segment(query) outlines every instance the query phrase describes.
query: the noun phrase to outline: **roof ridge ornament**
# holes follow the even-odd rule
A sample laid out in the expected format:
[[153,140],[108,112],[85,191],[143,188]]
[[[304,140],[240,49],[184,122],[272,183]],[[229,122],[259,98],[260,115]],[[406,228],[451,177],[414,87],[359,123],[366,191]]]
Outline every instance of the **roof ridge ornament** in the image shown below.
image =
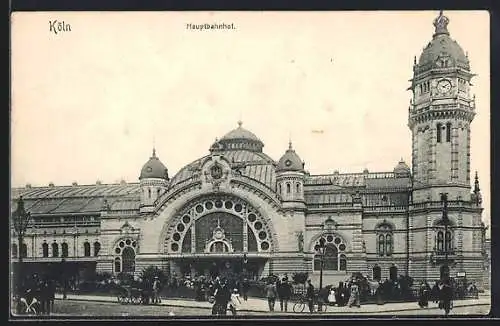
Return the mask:
[[443,10],[440,10],[439,16],[434,19],[433,25],[435,26],[435,30],[434,37],[438,35],[442,35],[443,34],[448,35],[450,34],[447,28],[447,26],[449,23],[449,19],[445,16],[443,14]]
[[238,127],[241,128],[243,123],[241,119],[240,119],[236,122],[238,123]]

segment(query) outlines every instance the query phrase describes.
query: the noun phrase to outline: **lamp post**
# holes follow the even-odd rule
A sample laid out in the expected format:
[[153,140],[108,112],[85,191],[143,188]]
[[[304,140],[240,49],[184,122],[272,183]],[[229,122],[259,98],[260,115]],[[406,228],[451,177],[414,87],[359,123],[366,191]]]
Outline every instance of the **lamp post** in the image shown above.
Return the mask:
[[314,248],[316,252],[320,254],[320,281],[319,290],[321,291],[322,288],[323,278],[324,259],[325,251],[326,247],[325,240],[322,236]]
[[452,244],[451,243],[451,239],[449,234],[448,233],[449,222],[448,213],[448,194],[446,193],[441,193],[441,201],[443,206],[442,211],[442,219],[445,229],[443,240],[444,240],[445,262],[444,260],[443,271],[444,271],[442,276],[443,280],[448,280],[449,276],[448,257],[448,251],[452,248],[449,248],[448,243]]
[[21,286],[24,275],[23,274],[23,268],[22,268],[24,249],[23,242],[24,244],[24,238],[29,222],[30,222],[31,214],[25,210],[24,203],[22,196],[20,196],[17,203],[17,207],[16,211],[12,214],[14,229],[17,234],[18,240],[18,268],[16,290],[19,291]]

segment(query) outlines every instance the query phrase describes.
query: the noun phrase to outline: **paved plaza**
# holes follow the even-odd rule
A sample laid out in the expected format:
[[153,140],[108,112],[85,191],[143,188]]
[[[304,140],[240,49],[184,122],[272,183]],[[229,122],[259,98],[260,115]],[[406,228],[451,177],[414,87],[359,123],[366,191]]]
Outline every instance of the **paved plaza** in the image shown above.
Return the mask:
[[[53,317],[69,316],[74,317],[84,317],[93,316],[97,317],[116,316],[160,316],[169,317],[210,316],[212,304],[188,299],[163,299],[160,305],[143,305],[119,304],[115,296],[68,295],[64,301],[61,294],[56,297]],[[437,308],[437,304],[431,302],[429,308],[419,308],[416,302],[406,302],[402,303],[388,303],[383,305],[369,304],[354,308],[329,306],[326,312],[320,312],[324,316],[359,315],[365,315],[416,316],[443,315],[443,311]],[[312,315],[306,309],[301,313],[292,312],[293,303],[289,303],[289,312],[280,312],[279,302],[276,303],[275,312],[269,312],[267,300],[259,298],[249,298],[239,307],[238,315],[251,316],[263,316],[268,317],[277,316],[301,316],[308,317]],[[490,312],[490,295],[483,294],[478,299],[454,300],[454,308],[449,315],[456,316],[486,315]]]

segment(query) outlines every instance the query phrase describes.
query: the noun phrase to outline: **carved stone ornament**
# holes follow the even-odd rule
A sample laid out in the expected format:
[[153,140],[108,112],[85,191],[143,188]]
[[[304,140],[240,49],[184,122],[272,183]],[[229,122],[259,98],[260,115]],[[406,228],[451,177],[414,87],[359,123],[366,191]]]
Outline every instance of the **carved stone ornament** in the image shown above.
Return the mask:
[[223,174],[223,170],[221,165],[217,163],[215,163],[210,169],[210,174],[213,179],[218,179],[222,178]]

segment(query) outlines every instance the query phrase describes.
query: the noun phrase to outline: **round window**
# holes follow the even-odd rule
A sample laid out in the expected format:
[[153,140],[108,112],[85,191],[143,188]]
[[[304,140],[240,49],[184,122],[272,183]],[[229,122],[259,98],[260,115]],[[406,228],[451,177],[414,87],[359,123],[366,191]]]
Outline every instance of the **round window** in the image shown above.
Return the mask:
[[222,201],[218,200],[216,201],[215,202],[215,207],[217,208],[221,208],[223,204]]
[[184,215],[182,219],[185,224],[188,224],[190,221],[190,216],[188,215]]
[[260,237],[258,238],[262,240],[266,239],[267,235],[265,231],[260,231],[258,235]]
[[122,241],[120,241],[119,245],[122,249],[125,245],[126,244]]
[[335,244],[340,244],[341,243],[341,239],[339,238],[335,238],[335,242],[334,240]]
[[171,246],[172,251],[178,251],[179,247],[180,246],[176,243],[172,243]]
[[116,248],[115,251],[116,254],[120,254],[121,253],[121,249],[120,248]]
[[135,240],[133,243],[132,241],[132,246],[135,247],[137,246],[137,244]]
[[256,220],[256,215],[252,213],[251,212],[248,216],[248,220],[251,222],[257,221]]
[[328,235],[326,239],[328,243],[329,242],[332,242],[333,240],[333,236],[332,235]]
[[177,230],[180,232],[184,231],[185,228],[183,224],[179,223],[177,226]]
[[231,209],[233,207],[233,203],[230,201],[226,201],[225,204],[225,208],[227,209]]
[[262,223],[258,221],[254,224],[255,229],[258,230],[262,229]]
[[340,244],[339,246],[339,250],[342,251],[344,251],[346,249],[346,245],[344,244]]
[[212,209],[213,207],[213,203],[211,202],[206,202],[205,204],[205,208],[208,210]]
[[127,244],[125,245],[131,245],[131,240],[129,239],[127,239],[125,243]]
[[197,205],[196,208],[196,212],[198,213],[202,213],[203,211],[203,206],[201,205]]
[[242,210],[242,205],[240,204],[236,204],[234,209],[235,209],[236,212],[241,212]]
[[181,237],[179,233],[174,233],[173,238],[175,241],[179,241]]
[[269,243],[265,241],[261,243],[261,249],[264,250],[268,250],[269,248]]

